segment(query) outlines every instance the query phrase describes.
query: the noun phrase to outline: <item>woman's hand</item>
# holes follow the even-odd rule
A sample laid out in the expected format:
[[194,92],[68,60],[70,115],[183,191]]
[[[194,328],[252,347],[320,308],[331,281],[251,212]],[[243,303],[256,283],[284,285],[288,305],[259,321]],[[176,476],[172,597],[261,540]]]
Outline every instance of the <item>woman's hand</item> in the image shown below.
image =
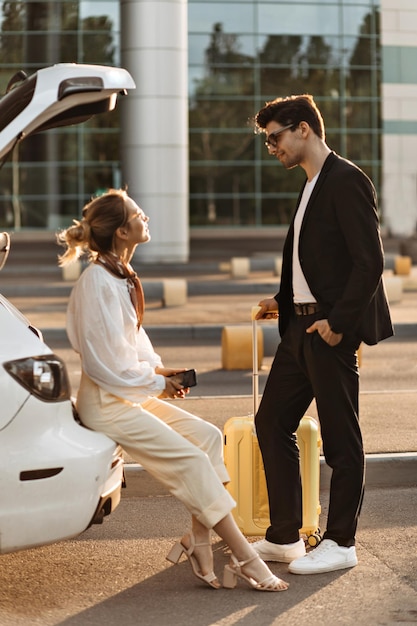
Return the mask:
[[159,396],[159,398],[169,398],[173,399],[180,398],[184,398],[189,392],[189,388],[184,387],[172,377],[167,376],[169,377],[165,377],[165,381],[166,385],[164,390]]
[[168,368],[161,366],[160,368],[158,365],[155,369],[155,373],[162,376],[169,377],[182,372],[186,371],[186,368],[178,368],[174,369],[172,368]]
[[180,398],[184,398],[189,393],[190,389],[184,387],[173,377],[177,374],[186,371],[187,368],[176,368],[176,369],[161,367],[155,367],[155,373],[161,375],[165,377],[165,388],[163,392],[159,395],[159,398],[169,398],[173,399]]

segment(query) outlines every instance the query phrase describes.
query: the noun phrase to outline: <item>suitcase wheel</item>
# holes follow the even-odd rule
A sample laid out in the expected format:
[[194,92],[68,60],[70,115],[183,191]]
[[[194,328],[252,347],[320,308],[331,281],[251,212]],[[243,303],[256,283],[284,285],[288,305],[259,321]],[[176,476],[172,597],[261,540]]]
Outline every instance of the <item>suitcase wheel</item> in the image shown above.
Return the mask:
[[319,529],[317,532],[312,534],[307,537],[307,542],[309,546],[314,548],[315,547],[321,542],[322,538],[320,534],[320,533]]

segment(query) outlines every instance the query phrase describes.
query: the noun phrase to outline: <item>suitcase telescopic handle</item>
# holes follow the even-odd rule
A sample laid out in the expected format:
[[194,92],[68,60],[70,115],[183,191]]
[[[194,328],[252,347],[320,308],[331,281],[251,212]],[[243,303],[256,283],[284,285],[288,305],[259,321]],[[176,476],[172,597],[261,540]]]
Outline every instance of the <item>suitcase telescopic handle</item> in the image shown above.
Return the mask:
[[251,312],[252,326],[252,355],[253,363],[252,380],[253,402],[253,413],[255,417],[257,411],[259,398],[259,382],[258,359],[257,325],[256,315],[260,311],[261,307],[259,306],[252,306]]
[[259,399],[259,381],[258,358],[257,324],[256,316],[261,309],[261,306],[257,305],[251,307],[252,333],[252,347],[253,369],[252,379],[253,399],[253,413],[255,417],[257,411]]

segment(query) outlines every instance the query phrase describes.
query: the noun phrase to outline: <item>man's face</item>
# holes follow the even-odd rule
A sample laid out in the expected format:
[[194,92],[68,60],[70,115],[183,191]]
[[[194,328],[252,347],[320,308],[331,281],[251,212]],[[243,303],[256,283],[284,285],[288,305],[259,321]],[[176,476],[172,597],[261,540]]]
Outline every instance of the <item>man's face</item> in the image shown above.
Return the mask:
[[269,154],[274,155],[282,164],[286,169],[290,169],[300,164],[302,157],[300,151],[302,146],[299,135],[298,129],[293,126],[283,126],[275,121],[270,121],[266,127],[266,142]]

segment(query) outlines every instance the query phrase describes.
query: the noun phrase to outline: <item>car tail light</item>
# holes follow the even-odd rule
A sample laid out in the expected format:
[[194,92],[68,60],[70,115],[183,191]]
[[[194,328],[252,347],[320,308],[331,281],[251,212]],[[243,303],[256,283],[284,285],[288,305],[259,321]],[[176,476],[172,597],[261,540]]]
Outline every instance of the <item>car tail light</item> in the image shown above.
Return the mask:
[[14,379],[31,393],[40,399],[47,402],[53,402],[62,401],[70,399],[70,386],[65,364],[60,358],[53,354],[49,354],[31,357],[5,362],[3,365],[5,369]]

